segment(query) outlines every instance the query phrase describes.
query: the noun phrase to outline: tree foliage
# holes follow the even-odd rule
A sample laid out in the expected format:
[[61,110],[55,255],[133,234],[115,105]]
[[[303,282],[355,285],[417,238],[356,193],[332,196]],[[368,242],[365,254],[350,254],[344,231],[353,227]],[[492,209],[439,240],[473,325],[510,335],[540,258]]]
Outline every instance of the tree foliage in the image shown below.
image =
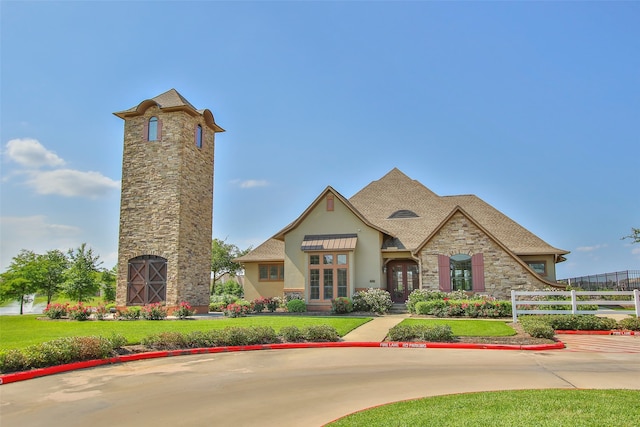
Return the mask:
[[100,273],[100,277],[99,279],[104,301],[107,303],[111,303],[115,302],[116,296],[117,267],[117,265],[110,270],[104,269]]
[[63,291],[72,299],[82,302],[94,295],[99,291],[100,283],[97,276],[98,268],[101,263],[98,255],[94,255],[92,249],[86,247],[86,243],[82,243],[77,249],[68,251],[69,263],[69,267],[65,273],[65,281],[63,287]]
[[38,275],[36,286],[38,291],[47,296],[47,304],[49,304],[54,296],[60,291],[65,279],[64,274],[68,267],[68,260],[65,254],[59,250],[49,250],[45,254],[36,256],[36,260]]
[[29,295],[35,293],[37,289],[38,271],[37,261],[36,263],[37,256],[34,252],[22,249],[20,253],[13,258],[11,263],[6,272],[0,274],[0,300],[4,301],[9,300],[18,301],[20,304],[20,314],[23,314],[23,307]]
[[213,275],[213,281],[211,289],[211,293],[212,295],[215,288],[216,282],[226,274],[235,275],[242,267],[240,264],[235,262],[234,259],[244,255],[250,251],[251,247],[245,250],[240,250],[235,244],[226,243],[226,240],[212,239],[212,246],[211,269]]
[[622,239],[631,239],[632,241],[632,243],[640,243],[640,228],[637,228],[631,227],[632,233],[629,235],[622,237]]

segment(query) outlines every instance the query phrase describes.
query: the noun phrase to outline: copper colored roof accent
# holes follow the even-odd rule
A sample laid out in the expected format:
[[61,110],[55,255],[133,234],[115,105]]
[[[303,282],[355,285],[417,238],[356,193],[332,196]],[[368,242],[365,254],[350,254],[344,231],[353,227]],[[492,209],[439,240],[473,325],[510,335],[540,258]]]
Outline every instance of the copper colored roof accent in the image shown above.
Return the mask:
[[333,234],[329,235],[305,235],[301,246],[301,250],[306,251],[319,251],[342,250],[354,250],[357,242],[357,234]]

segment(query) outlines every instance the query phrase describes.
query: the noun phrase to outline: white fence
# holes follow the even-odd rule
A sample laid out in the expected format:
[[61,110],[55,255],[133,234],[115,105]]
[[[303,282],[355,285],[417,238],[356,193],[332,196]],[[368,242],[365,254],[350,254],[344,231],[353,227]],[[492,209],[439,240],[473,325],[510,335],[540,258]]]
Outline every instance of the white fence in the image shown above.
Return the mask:
[[[635,306],[635,315],[640,318],[640,291],[636,289],[632,291],[529,291],[511,291],[511,300],[512,306],[513,322],[516,323],[518,315],[536,314],[624,314],[630,312],[608,309],[588,310],[580,310],[578,306],[585,305],[610,306],[631,305]],[[570,297],[570,300],[558,301],[560,300],[519,300],[517,296],[561,296]],[[532,306],[555,305],[564,305],[571,306],[570,310],[552,310],[521,308],[517,308],[524,305]],[[630,298],[622,300],[611,300],[595,299],[577,300],[582,296],[597,297],[606,296],[629,296]]]

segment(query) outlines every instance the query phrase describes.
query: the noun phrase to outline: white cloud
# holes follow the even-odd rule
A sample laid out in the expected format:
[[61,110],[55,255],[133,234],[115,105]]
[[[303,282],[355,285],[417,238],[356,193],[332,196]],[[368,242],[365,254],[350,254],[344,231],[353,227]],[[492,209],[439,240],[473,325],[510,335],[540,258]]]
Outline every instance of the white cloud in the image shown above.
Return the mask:
[[58,169],[51,171],[34,171],[30,172],[30,177],[26,183],[33,188],[39,194],[50,195],[48,194],[61,195],[67,197],[86,197],[95,198],[104,195],[113,190],[120,188],[120,182],[111,179],[97,172],[90,171],[86,172],[68,169]]
[[12,258],[22,249],[26,249],[31,250],[37,253],[43,253],[52,249],[59,249],[65,251],[72,247],[77,246],[77,240],[80,235],[82,230],[75,226],[60,224],[49,223],[44,215],[34,215],[36,216],[18,217],[0,217],[0,229],[2,237],[2,243],[0,247],[0,265],[2,270],[6,269],[10,263]]
[[251,179],[247,180],[234,180],[231,182],[241,188],[246,189],[250,188],[263,187],[267,186],[270,184],[265,180],[256,180]]
[[11,139],[6,145],[6,153],[9,159],[19,164],[28,168],[38,168],[43,166],[56,167],[65,165],[65,161],[53,152],[47,149],[37,140],[28,138]]
[[592,252],[602,248],[605,248],[609,245],[605,244],[596,244],[598,245],[588,246],[583,246],[576,248],[577,251],[584,252]]

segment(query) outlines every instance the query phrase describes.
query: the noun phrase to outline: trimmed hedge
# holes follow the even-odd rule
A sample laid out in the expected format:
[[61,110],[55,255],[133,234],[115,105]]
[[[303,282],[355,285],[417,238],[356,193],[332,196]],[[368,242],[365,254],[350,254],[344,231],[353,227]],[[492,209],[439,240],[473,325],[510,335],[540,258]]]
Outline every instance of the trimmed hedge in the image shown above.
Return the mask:
[[431,342],[451,342],[455,340],[451,327],[448,325],[426,325],[422,324],[408,325],[399,324],[389,330],[388,339],[392,341],[411,341],[415,340]]

